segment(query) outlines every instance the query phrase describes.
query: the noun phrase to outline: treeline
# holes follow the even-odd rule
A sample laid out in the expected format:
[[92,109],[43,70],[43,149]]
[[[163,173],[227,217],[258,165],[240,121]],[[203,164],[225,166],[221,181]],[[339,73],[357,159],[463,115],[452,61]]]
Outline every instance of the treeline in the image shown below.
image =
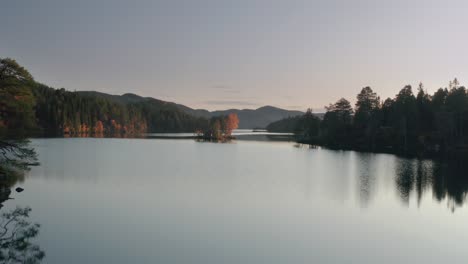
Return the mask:
[[38,127],[42,129],[46,134],[51,135],[61,134],[80,135],[97,134],[95,135],[110,134],[133,134],[146,132],[148,125],[141,112],[134,106],[115,103],[104,99],[82,96],[76,93],[67,91],[64,89],[54,89],[37,83],[32,89],[34,96],[36,100],[35,111]]
[[405,154],[436,154],[468,151],[468,97],[467,90],[455,79],[449,83],[448,88],[440,88],[432,95],[427,93],[421,83],[415,96],[410,85],[405,86],[395,97],[381,101],[379,96],[369,87],[364,87],[358,95],[354,109],[348,100],[341,98],[337,102],[326,107],[326,112],[323,119],[319,119],[310,109],[304,116],[279,121],[270,125],[269,129],[278,131],[279,128],[286,128],[295,132],[298,142],[325,146],[337,149],[353,149],[367,151],[389,152]]
[[71,92],[64,89],[54,89],[35,81],[28,71],[19,65],[13,59],[0,59],[0,134],[11,136],[26,134],[84,136],[94,135],[98,136],[103,135],[131,135],[149,132],[192,132],[198,129],[206,129],[209,124],[209,120],[202,118],[196,118],[181,111],[174,106],[158,100],[147,100],[135,102],[123,102],[97,96],[87,93]]
[[298,124],[300,123],[300,119],[304,117],[302,116],[296,116],[292,117],[288,117],[271,123],[266,126],[266,130],[270,132],[285,132],[290,133],[299,132],[298,129],[299,129]]

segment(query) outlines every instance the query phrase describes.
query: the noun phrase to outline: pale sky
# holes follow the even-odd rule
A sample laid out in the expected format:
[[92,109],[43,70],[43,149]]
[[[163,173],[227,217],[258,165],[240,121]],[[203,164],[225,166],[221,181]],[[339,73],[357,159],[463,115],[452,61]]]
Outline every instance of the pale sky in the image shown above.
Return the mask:
[[56,88],[63,87],[70,90],[94,90],[114,94],[133,93],[181,103],[191,107],[208,109],[251,108],[268,105],[301,110],[311,107],[318,110],[342,97],[355,101],[356,94],[365,86],[371,86],[382,98],[393,97],[405,84],[411,84],[415,89],[421,80],[429,92],[447,86],[448,81],[457,76],[463,85],[468,78],[468,1],[401,1],[368,1],[334,0],[330,1],[216,0],[170,0],[166,1],[136,0],[131,1],[91,0],[68,1],[64,0],[2,1],[0,8],[0,57],[11,57],[30,70],[36,80]]

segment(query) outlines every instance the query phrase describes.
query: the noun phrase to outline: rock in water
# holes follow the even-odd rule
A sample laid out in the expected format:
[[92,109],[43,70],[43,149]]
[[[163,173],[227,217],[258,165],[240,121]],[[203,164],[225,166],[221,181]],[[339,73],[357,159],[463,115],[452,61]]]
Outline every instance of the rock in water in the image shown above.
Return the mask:
[[23,191],[24,191],[24,189],[20,187],[18,187],[14,190],[17,190],[15,191],[19,193]]

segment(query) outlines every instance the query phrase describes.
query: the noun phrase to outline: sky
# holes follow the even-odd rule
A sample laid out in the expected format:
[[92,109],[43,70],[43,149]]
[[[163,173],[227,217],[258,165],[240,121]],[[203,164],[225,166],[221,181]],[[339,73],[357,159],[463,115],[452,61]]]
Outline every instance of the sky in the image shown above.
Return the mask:
[[354,103],[357,94],[363,86],[370,86],[383,98],[392,97],[405,85],[410,84],[415,88],[421,80],[429,92],[448,85],[449,80],[457,77],[463,85],[468,78],[468,34],[467,25],[468,1],[396,0],[355,0],[302,1],[248,0],[170,0],[166,1],[148,0],[125,1],[121,0],[15,0],[5,1],[0,5],[0,57],[12,57],[31,72],[37,81],[53,87],[71,90],[94,90],[114,94],[132,93],[184,104],[191,107],[212,110],[234,108],[253,108],[269,105],[295,110],[313,109],[317,112],[323,111],[324,106],[344,97]]

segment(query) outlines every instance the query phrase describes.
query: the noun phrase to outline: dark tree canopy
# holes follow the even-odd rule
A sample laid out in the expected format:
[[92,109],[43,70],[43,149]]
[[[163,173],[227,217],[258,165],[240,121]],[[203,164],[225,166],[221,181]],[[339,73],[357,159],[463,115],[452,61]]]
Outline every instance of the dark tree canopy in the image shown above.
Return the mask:
[[24,68],[18,64],[15,60],[8,58],[1,59],[0,57],[0,80],[14,79],[20,81],[26,81],[28,82],[33,81],[33,78],[29,72]]
[[320,119],[316,116],[313,114],[312,109],[309,108],[303,116],[299,117],[296,124],[293,132],[301,138],[305,138],[311,141],[317,141],[318,143],[318,139],[320,135]]
[[335,147],[339,148],[344,147],[349,140],[351,130],[351,126],[353,118],[353,110],[351,105],[349,101],[341,97],[337,102],[326,107],[327,112],[325,113],[324,118],[322,123],[323,137],[324,142],[329,145]]
[[368,122],[372,115],[380,106],[380,99],[374,91],[369,87],[364,87],[361,91],[357,96],[357,101],[355,107],[356,111],[355,116],[355,122],[360,126],[364,126]]
[[[455,79],[449,83],[448,88],[440,88],[432,96],[426,92],[421,82],[415,95],[410,84],[403,87],[394,98],[388,98],[382,102],[377,94],[369,87],[364,87],[357,96],[354,112],[351,106],[350,102],[343,98],[334,103],[329,105],[323,119],[312,122],[308,121],[309,112],[302,117],[291,118],[273,123],[270,127],[278,132],[280,128],[301,128],[295,131],[298,141],[313,144],[326,146],[331,148],[352,149],[410,154],[431,155],[453,153],[468,153],[468,94],[464,86],[460,86],[459,80]],[[307,133],[303,131],[314,131],[314,133]]]
[[31,90],[33,83],[33,79],[29,72],[19,65],[14,60],[8,59],[0,59],[0,136],[8,133],[10,137],[15,135],[13,134],[22,134],[34,128],[35,126],[35,116],[34,112],[35,100]]

